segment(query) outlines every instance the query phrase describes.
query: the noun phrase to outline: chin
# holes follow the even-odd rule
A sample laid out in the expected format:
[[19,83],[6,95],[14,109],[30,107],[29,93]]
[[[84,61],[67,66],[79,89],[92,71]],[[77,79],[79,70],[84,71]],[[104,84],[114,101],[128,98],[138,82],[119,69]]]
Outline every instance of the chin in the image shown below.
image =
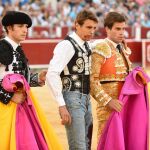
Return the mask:
[[20,41],[24,41],[25,39],[26,38],[21,38]]
[[86,41],[90,41],[92,38],[91,36],[90,38],[86,38]]
[[122,41],[122,40],[118,40],[114,42],[118,44],[123,42]]
[[88,41],[92,39],[92,36],[85,36],[84,39],[86,41]]

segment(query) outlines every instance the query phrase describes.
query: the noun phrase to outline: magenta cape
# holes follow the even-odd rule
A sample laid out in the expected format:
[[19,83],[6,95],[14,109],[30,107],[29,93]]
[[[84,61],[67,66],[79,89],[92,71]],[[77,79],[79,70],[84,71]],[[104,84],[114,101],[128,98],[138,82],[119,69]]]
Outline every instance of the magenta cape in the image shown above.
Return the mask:
[[[144,73],[140,67],[137,67],[127,76],[119,98],[124,104],[123,110],[119,113],[117,112],[113,112],[108,121],[105,127],[105,128],[98,145],[97,150],[148,150],[148,127],[149,115],[148,117],[149,109],[149,105],[148,92],[147,85],[150,80],[148,76]],[[140,84],[138,76],[142,81],[142,79],[148,83],[145,84],[141,83]],[[141,75],[137,74],[141,73]]]
[[17,88],[16,83],[21,86],[23,86],[25,91],[26,91],[27,97],[27,98],[24,103],[20,104],[17,105],[16,116],[16,149],[19,150],[48,150],[48,147],[45,139],[36,114],[35,109],[30,98],[29,91],[30,88],[29,85],[23,76],[19,74],[9,74],[5,76],[2,83],[6,91],[13,92],[18,89]]

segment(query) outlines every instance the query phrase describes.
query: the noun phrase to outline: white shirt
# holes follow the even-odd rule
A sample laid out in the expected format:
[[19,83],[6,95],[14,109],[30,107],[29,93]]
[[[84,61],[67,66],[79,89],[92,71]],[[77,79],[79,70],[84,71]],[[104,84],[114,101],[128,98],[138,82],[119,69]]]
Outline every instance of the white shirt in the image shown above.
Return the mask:
[[[5,71],[6,67],[6,66],[0,63],[0,80],[2,80],[5,75],[11,73],[15,73],[11,70],[13,69],[12,63],[16,61],[16,59],[14,56],[13,61],[8,67],[9,67],[9,71]],[[15,51],[18,46],[18,44],[16,43],[8,37],[3,38],[10,43],[14,50]]]
[[[46,82],[52,91],[53,95],[55,96],[56,100],[57,101],[59,106],[61,106],[65,105],[65,102],[62,93],[62,84],[60,76],[61,73],[69,62],[73,56],[75,52],[74,48],[70,41],[66,40],[64,40],[57,44],[54,50],[54,54],[52,59],[49,64],[48,71],[46,77]],[[74,32],[70,35],[69,36],[75,40],[84,51],[86,51],[85,47],[84,46],[84,41]]]

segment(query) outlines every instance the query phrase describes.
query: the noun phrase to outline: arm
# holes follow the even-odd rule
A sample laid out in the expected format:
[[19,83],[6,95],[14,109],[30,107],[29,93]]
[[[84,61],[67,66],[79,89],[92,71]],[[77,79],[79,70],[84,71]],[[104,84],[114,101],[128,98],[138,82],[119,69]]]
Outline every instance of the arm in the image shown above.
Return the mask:
[[91,83],[91,93],[92,95],[98,103],[100,103],[104,106],[112,99],[103,89],[101,83],[100,85],[99,77],[100,73],[101,65],[104,63],[105,59],[104,57],[94,52],[92,55],[91,61],[92,63],[91,72],[92,72],[90,81]]
[[10,100],[16,103],[20,103],[24,102],[24,101],[26,98],[26,93],[23,91],[10,92],[6,90],[2,87],[2,82],[0,82],[0,101],[5,104],[8,104]]
[[50,60],[48,71],[46,76],[46,80],[48,85],[56,99],[57,103],[58,101],[59,108],[59,112],[62,119],[62,123],[64,124],[68,123],[69,125],[71,122],[71,117],[66,107],[64,99],[62,93],[62,84],[60,76],[60,74],[71,59],[72,58],[74,54],[74,50],[72,45],[68,40],[67,42],[66,40],[59,43],[54,50],[54,55],[51,61]]
[[92,66],[95,66],[93,67],[92,67],[91,82],[91,93],[92,95],[98,103],[100,103],[104,106],[108,105],[110,108],[119,112],[121,111],[123,103],[118,100],[114,99],[113,99],[105,92],[101,84],[100,85],[99,77],[100,73],[101,65],[104,63],[105,59],[104,57],[96,53],[93,53],[92,56]]
[[36,74],[31,73],[30,76],[30,86],[33,87],[41,86],[45,85],[46,75],[47,71],[45,70],[43,70],[39,73],[34,73]]
[[38,80],[38,78],[39,74],[37,73],[31,73],[30,76],[30,83],[29,83],[31,87],[35,87],[40,86],[40,84]]
[[1,82],[0,84],[0,101],[5,104],[8,104],[12,97],[13,97],[14,93],[13,92],[9,92],[4,89],[1,85]]
[[65,40],[65,41],[60,42],[55,48],[53,57],[50,62],[49,65],[46,77],[46,82],[51,90],[52,90],[53,95],[55,96],[56,100],[57,101],[59,106],[61,106],[65,105],[64,99],[62,93],[62,83],[60,75],[61,73],[64,69],[73,56],[74,54],[74,50],[72,44],[68,41]]
[[0,102],[2,102],[4,104],[8,104],[12,97],[13,97],[14,93],[15,92],[9,92],[3,88],[2,84],[3,76],[6,74],[4,73],[5,71],[6,66],[0,63],[0,77],[1,75],[0,84]]

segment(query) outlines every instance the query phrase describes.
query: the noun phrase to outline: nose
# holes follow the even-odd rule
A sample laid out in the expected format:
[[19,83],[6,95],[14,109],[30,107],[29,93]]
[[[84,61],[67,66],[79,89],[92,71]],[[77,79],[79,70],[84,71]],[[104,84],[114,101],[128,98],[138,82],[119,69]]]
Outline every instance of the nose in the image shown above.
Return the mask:
[[119,31],[121,32],[119,33],[124,34],[126,30],[124,29],[123,29]]
[[97,29],[93,28],[91,30],[91,34],[94,34],[96,30]]

